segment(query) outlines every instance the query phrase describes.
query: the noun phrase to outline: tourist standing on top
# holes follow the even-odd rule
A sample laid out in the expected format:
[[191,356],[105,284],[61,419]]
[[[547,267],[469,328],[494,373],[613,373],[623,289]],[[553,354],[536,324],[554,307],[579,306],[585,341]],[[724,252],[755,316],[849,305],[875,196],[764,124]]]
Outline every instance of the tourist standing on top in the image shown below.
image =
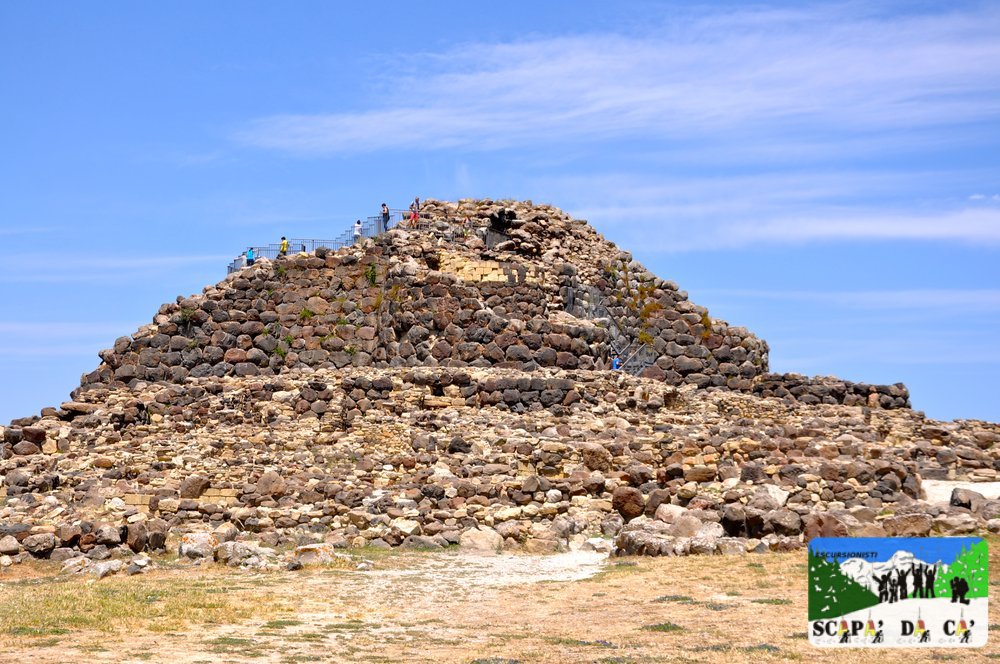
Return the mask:
[[355,222],[353,231],[354,239],[355,244],[359,243],[361,239],[363,234],[362,223],[360,219]]
[[381,227],[379,231],[380,233],[384,232],[388,229],[388,225],[390,220],[390,212],[388,207],[386,203],[382,203],[381,208]]
[[246,256],[246,266],[250,266],[254,265],[255,260],[253,247],[247,249]]
[[420,200],[417,196],[411,204],[409,209],[411,213],[410,217],[410,221],[411,227],[416,227],[419,219],[420,213]]
[[282,236],[280,245],[279,256],[287,256],[289,245],[288,241],[287,241],[286,237]]

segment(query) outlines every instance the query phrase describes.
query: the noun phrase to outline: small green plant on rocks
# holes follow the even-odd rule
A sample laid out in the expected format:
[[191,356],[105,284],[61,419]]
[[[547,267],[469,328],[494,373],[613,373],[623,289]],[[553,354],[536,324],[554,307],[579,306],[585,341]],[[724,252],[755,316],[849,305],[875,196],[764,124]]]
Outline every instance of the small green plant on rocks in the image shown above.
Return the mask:
[[707,340],[711,336],[713,332],[712,324],[712,320],[707,311],[702,313],[700,322],[704,329],[702,331],[701,335],[703,340]]

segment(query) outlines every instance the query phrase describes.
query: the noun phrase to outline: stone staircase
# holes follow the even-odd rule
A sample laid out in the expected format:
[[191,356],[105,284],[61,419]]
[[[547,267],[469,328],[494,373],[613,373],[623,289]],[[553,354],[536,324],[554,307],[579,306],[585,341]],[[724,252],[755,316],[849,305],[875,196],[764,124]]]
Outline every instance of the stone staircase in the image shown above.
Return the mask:
[[582,285],[568,288],[566,300],[566,309],[575,316],[592,320],[601,325],[608,331],[613,355],[618,357],[621,362],[619,369],[633,375],[638,375],[655,363],[658,357],[656,351],[647,344],[627,333],[624,326],[610,310],[602,293],[593,286]]
[[[566,310],[579,318],[585,318],[594,321],[609,331],[612,357],[618,357],[620,361],[619,369],[633,375],[638,375],[655,363],[659,356],[657,352],[647,344],[627,333],[626,328],[610,310],[602,293],[595,287],[588,285],[577,285],[567,288],[565,295]],[[480,235],[489,250],[514,240],[513,237],[493,226],[480,229]]]

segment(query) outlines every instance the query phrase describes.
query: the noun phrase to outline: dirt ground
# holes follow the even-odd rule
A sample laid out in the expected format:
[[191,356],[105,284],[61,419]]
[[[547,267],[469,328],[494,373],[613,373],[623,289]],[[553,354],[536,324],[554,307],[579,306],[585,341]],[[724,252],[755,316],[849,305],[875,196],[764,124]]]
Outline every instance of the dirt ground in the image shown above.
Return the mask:
[[[594,554],[472,556],[456,552],[363,554],[373,561],[371,570],[325,568],[262,574],[208,567],[184,568],[175,564],[138,577],[113,577],[100,580],[54,577],[55,568],[23,565],[0,572],[0,661],[197,662],[450,662],[504,664],[536,662],[779,662],[797,660],[809,662],[992,661],[1000,658],[1000,606],[995,592],[990,607],[990,644],[979,650],[825,650],[812,647],[806,637],[807,602],[804,552],[742,557],[602,559]],[[996,540],[991,543],[991,587],[1000,587],[1000,557]]]

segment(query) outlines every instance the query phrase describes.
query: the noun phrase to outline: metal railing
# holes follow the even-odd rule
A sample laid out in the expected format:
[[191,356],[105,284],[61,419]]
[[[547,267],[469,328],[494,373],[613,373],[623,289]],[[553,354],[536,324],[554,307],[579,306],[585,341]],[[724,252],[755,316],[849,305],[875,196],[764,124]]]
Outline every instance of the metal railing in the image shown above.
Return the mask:
[[[454,240],[460,235],[465,236],[473,232],[482,238],[488,249],[493,249],[502,243],[514,240],[512,236],[490,226],[470,225],[459,219],[446,219],[444,224],[421,216],[415,222],[411,220],[410,210],[390,209],[388,222],[384,221],[381,214],[367,217],[362,220],[361,237],[368,238],[376,237],[387,231],[397,227],[403,227],[414,230],[443,229],[441,233],[443,237]],[[288,253],[293,254],[301,252],[313,253],[321,246],[334,251],[357,242],[353,223],[336,238],[328,240],[292,238],[288,239]],[[253,251],[254,262],[262,258],[273,260],[280,256],[281,243],[271,244],[247,247],[241,254],[228,264],[227,273],[237,272],[247,266],[247,252]]]
[[[606,304],[603,296],[598,289],[592,286],[570,287],[566,299],[567,310],[572,313],[575,309],[588,319],[607,321],[607,329],[609,333],[609,344],[613,353],[620,361],[619,369],[634,375],[638,375],[657,361],[659,355],[649,345],[637,338],[633,338],[625,332],[625,327],[611,311]],[[582,292],[586,297],[578,297],[577,291]]]
[[[333,251],[352,244],[356,241],[354,224],[351,225],[334,239],[327,240],[315,239],[288,238],[288,254],[303,253],[313,253],[321,246]],[[410,210],[391,209],[388,223],[384,222],[381,214],[367,217],[362,220],[361,237],[375,237],[398,226],[410,217]],[[273,260],[280,256],[281,248],[281,243],[272,243],[267,245],[249,246],[235,259],[227,267],[227,273],[233,273],[247,266],[247,253],[252,249],[254,261],[263,258]]]

